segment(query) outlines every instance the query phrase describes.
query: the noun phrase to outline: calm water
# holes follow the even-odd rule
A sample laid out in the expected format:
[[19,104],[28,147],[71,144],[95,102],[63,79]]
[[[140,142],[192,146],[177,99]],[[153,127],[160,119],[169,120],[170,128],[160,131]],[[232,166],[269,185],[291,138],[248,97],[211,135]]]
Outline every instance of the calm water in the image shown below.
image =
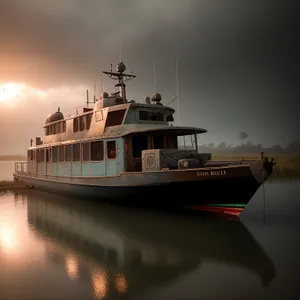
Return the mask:
[[[152,299],[171,300],[220,299],[292,299],[299,295],[299,279],[300,227],[297,221],[297,216],[300,211],[300,182],[285,181],[266,184],[264,188],[259,190],[243,213],[242,222],[237,222],[192,216],[125,209],[67,198],[34,190],[0,193],[0,300],[29,299]],[[0,180],[7,179],[12,171],[12,163],[0,163]]]

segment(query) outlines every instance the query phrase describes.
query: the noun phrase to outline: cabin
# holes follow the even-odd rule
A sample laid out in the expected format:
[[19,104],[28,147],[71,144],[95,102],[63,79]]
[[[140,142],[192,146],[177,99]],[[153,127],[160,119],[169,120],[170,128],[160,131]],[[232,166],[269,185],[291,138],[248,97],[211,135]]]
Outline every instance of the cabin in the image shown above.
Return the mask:
[[170,150],[178,150],[178,137],[189,135],[193,137],[195,149],[197,149],[197,134],[207,132],[203,129],[171,126],[170,122],[174,121],[174,114],[175,110],[170,107],[161,104],[161,95],[157,93],[145,98],[145,103],[138,103],[126,100],[124,77],[134,78],[134,75],[124,74],[122,63],[118,65],[118,72],[105,72],[111,76],[117,76],[119,82],[115,87],[121,87],[119,91],[111,94],[105,93],[95,102],[94,108],[84,107],[81,113],[77,111],[75,115],[65,118],[60,108],[54,113],[47,116],[44,127],[45,133],[43,140],[36,138],[36,145],[28,148],[27,167],[28,172],[42,176],[66,177],[113,176],[119,175],[124,172],[139,172],[143,171],[142,160],[142,153],[147,150],[155,149]]

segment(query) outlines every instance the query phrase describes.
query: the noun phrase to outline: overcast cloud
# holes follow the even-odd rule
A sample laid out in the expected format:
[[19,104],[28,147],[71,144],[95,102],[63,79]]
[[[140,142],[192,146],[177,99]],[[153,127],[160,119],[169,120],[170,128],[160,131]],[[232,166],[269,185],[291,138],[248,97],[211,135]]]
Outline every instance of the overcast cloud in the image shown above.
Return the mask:
[[[108,69],[111,63],[115,64],[119,61],[118,41],[121,40],[121,58],[139,77],[128,85],[128,96],[139,101],[154,91],[153,62],[156,58],[156,78],[158,91],[162,93],[165,104],[176,94],[175,75],[175,59],[179,57],[180,73],[180,123],[207,128],[209,132],[203,142],[219,142],[238,143],[238,134],[244,130],[257,142],[264,144],[285,143],[298,137],[300,128],[297,113],[299,106],[297,91],[296,67],[298,63],[296,1],[192,0],[87,0],[53,0],[49,1],[35,0],[0,0],[0,82],[22,82],[48,93],[45,97],[29,94],[21,100],[25,103],[35,103],[31,113],[36,113],[41,121],[59,104],[65,109],[78,105],[84,95],[86,87],[91,88],[93,80],[97,80],[97,86],[99,91],[101,69]],[[32,120],[29,112],[12,111],[12,107],[0,103],[0,126],[3,134],[16,135],[19,127],[7,126],[9,115],[17,119]],[[36,136],[38,124],[30,124],[21,138]],[[14,145],[12,151],[16,152],[17,147],[24,147],[25,140]],[[108,89],[110,83],[106,80],[103,85]]]

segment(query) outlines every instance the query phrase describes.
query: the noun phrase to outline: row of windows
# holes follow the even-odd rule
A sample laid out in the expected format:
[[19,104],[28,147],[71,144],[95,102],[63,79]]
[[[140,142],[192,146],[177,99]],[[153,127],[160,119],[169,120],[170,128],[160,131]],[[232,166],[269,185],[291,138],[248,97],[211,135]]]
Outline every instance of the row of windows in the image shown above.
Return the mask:
[[92,113],[89,113],[89,114],[77,117],[76,116],[73,120],[73,130],[74,134],[76,132],[87,130],[89,130],[92,118]]
[[159,121],[163,122],[163,121],[167,121],[171,122],[174,121],[174,118],[172,114],[168,115],[166,118],[166,120],[164,118],[164,113],[162,112],[156,111],[158,112],[152,112],[144,110],[139,110],[139,120],[144,121]]
[[66,132],[66,121],[59,121],[61,122],[56,122],[58,123],[48,125],[45,129],[45,135],[51,135]]
[[[74,133],[79,131],[88,130],[89,130],[92,118],[92,113],[89,113],[89,114],[78,117],[73,118],[73,131]],[[66,132],[66,121],[62,121],[46,126],[45,131],[45,135],[47,136],[61,133]]]
[[[28,150],[28,159],[32,161],[36,160],[38,162],[54,162],[52,163],[61,162],[76,162],[85,161],[83,162],[92,161],[104,161],[104,141],[96,141],[94,142],[89,142],[72,144],[68,145],[56,146],[49,148],[34,150]],[[115,159],[117,154],[116,141],[106,141],[106,159]]]
[[[73,120],[73,132],[75,133],[80,131],[89,130],[90,128],[93,113],[89,113],[89,114],[81,116],[75,117]],[[109,112],[107,118],[106,123],[106,127],[121,125],[123,121],[126,111],[125,109],[118,110]],[[151,112],[144,110],[139,110],[139,120],[144,121],[165,121],[164,114],[161,112]],[[63,121],[48,125],[45,129],[45,135],[47,136],[61,133],[66,132],[66,121]],[[166,117],[166,121],[174,121],[173,115],[171,114]]]

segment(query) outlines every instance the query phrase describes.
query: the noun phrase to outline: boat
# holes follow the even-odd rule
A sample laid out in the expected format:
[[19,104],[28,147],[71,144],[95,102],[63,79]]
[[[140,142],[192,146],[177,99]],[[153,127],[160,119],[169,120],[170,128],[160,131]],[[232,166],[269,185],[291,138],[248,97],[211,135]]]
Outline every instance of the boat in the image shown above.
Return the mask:
[[[133,293],[147,291],[154,286],[172,284],[179,278],[188,275],[197,269],[202,273],[202,267],[210,263],[232,268],[232,273],[236,270],[243,270],[259,279],[261,286],[269,287],[276,277],[277,273],[274,263],[270,257],[241,221],[233,221],[229,222],[223,219],[201,218],[184,218],[179,214],[154,213],[149,211],[119,207],[91,201],[87,204],[83,201],[45,192],[28,189],[15,193],[17,203],[21,201],[27,203],[28,221],[34,235],[45,243],[45,254],[48,259],[60,265],[65,264],[68,268],[72,259],[72,266],[76,265],[76,276],[78,280],[92,281],[95,274],[101,271],[109,275],[104,277],[112,282],[106,284],[110,289],[106,290],[107,296],[114,292],[114,281],[116,274],[121,274],[126,280],[128,297]],[[67,268],[68,275],[74,276],[75,270],[72,275]]]
[[[93,107],[89,107],[88,90],[86,107],[76,108],[76,114],[66,118],[59,109],[47,117],[44,126],[45,134],[44,138],[36,137],[34,146],[32,138],[27,153],[27,161],[15,163],[14,179],[30,187],[77,198],[89,198],[123,205],[196,210],[239,216],[258,189],[273,172],[274,160],[262,155],[258,160],[248,160],[221,162],[213,160],[211,153],[198,153],[198,136],[207,133],[206,129],[195,127],[177,126],[173,124],[175,110],[166,104],[162,104],[162,94],[154,93],[151,98],[146,96],[143,103],[127,99],[125,82],[137,76],[126,72],[126,65],[122,62],[117,65],[115,72],[110,66],[110,71],[102,71],[113,80],[117,80],[114,93],[109,94],[104,91],[98,100],[94,95]],[[191,148],[187,148],[186,139],[191,139]]]

